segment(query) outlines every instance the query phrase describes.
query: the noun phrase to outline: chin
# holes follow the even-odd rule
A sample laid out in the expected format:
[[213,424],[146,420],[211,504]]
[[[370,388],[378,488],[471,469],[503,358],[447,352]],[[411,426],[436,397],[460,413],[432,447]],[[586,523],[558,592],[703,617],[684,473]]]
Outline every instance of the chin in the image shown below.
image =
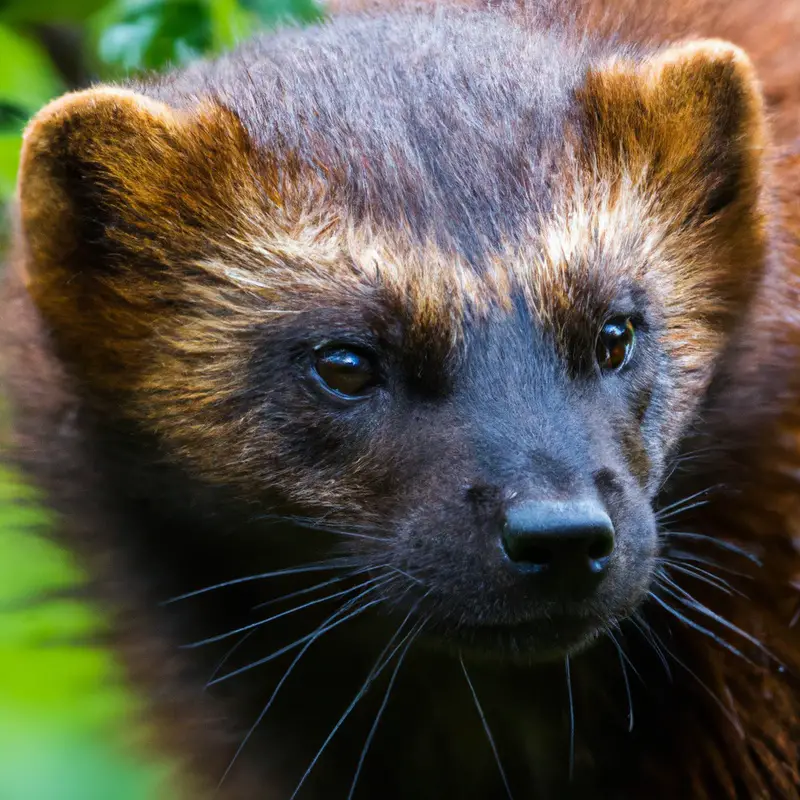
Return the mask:
[[[581,603],[569,603],[558,608],[549,607],[535,615],[514,614],[495,620],[484,617],[477,619],[473,608],[470,613],[454,614],[429,624],[425,638],[429,646],[464,654],[487,661],[522,664],[550,663],[560,661],[589,649],[595,642],[636,612],[647,595],[649,581],[644,580],[629,590],[623,599],[612,604],[602,603],[598,597]],[[456,624],[448,619],[459,619]]]
[[481,628],[464,631],[452,642],[461,650],[481,659],[523,664],[555,662],[588,649],[608,628],[579,621],[559,621],[536,623],[508,628]]
[[614,628],[626,615],[605,618],[570,616],[548,616],[513,625],[503,624],[463,625],[452,627],[443,624],[430,626],[424,641],[431,648],[466,654],[473,658],[489,661],[520,664],[548,663],[562,661],[569,656],[576,655],[588,649],[608,631]]

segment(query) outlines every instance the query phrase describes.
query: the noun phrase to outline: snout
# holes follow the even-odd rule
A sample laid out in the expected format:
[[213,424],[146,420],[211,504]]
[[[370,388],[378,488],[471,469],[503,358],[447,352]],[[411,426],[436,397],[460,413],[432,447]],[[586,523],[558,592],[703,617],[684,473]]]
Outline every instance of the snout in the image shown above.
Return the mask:
[[[420,585],[430,592],[423,603],[433,619],[429,628],[432,638],[503,658],[553,660],[583,649],[611,626],[635,612],[650,590],[658,546],[655,522],[648,498],[635,482],[605,475],[596,481],[574,479],[555,484],[552,469],[544,481],[517,481],[513,489],[498,483],[471,483],[460,498],[418,506],[418,512],[404,521],[397,541],[398,565],[405,573],[420,577]],[[431,484],[444,494],[449,488],[432,480]]]
[[570,600],[579,600],[593,591],[606,573],[615,544],[615,533],[612,521],[599,502],[582,500],[556,501],[543,500],[527,502],[508,509],[503,522],[500,537],[503,550],[514,569],[527,574],[542,593]]

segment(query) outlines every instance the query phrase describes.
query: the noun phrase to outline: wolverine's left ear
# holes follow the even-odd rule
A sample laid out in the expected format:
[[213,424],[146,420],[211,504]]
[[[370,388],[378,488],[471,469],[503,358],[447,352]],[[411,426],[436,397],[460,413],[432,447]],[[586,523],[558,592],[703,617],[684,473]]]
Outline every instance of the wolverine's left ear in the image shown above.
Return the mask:
[[190,110],[179,110],[130,90],[103,86],[63,96],[40,111],[26,129],[20,166],[18,188],[21,229],[32,257],[28,265],[32,277],[48,278],[59,272],[72,282],[129,266],[138,258],[158,261],[178,250],[191,250],[201,237],[223,226],[221,222],[248,190],[247,141],[240,124],[227,110],[207,101]]
[[748,55],[734,45],[720,40],[701,40],[671,47],[642,61],[615,60],[590,71],[579,97],[583,110],[584,143],[590,162],[609,178],[625,173],[635,181],[644,180],[650,190],[682,220],[701,222],[726,212],[747,211],[757,200],[761,170],[761,156],[766,139],[762,95]]
[[95,385],[128,385],[153,355],[148,350],[155,331],[169,328],[191,302],[187,286],[205,291],[207,315],[219,293],[199,264],[217,262],[230,242],[246,238],[245,225],[258,225],[260,210],[269,206],[270,194],[244,128],[232,112],[210,100],[197,102],[192,108],[175,108],[139,93],[116,87],[98,87],[58,98],[38,113],[26,129],[18,178],[17,231],[15,242],[28,290],[49,327],[61,357]]

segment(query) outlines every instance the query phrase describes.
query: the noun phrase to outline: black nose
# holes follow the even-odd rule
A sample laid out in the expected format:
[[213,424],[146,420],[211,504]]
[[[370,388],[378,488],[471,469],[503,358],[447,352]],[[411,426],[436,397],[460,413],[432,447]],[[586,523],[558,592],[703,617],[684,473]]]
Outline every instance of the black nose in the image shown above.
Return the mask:
[[598,577],[604,572],[614,547],[614,527],[609,517],[598,503],[585,501],[552,502],[531,502],[509,509],[506,515],[502,538],[504,548],[509,558],[520,567],[532,572],[547,572],[556,575],[572,576],[576,579]]

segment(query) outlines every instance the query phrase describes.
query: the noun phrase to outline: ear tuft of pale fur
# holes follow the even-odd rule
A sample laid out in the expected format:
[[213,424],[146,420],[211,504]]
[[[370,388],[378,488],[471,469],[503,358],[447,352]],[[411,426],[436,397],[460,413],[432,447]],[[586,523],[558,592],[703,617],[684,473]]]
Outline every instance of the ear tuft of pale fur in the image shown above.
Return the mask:
[[703,221],[729,210],[744,210],[757,202],[766,132],[762,94],[752,65],[745,51],[726,41],[707,39],[674,45],[640,62],[617,59],[591,71],[580,95],[585,112],[588,146],[596,162],[607,170],[633,172],[636,178],[644,174],[670,204],[692,219]]

